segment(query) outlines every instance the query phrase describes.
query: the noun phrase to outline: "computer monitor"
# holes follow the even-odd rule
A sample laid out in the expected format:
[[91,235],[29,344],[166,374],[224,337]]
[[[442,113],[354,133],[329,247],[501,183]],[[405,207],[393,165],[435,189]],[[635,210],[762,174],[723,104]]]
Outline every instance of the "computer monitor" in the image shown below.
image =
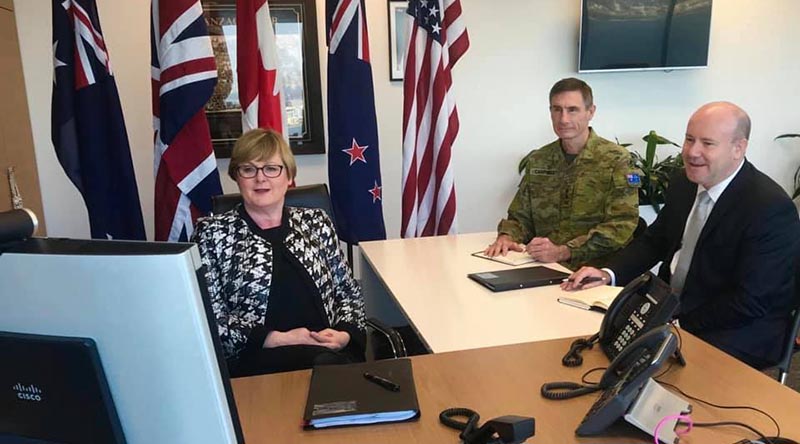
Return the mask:
[[[0,329],[15,333],[91,338],[95,341],[127,444],[240,444],[244,442],[204,281],[198,250],[193,244],[32,238],[0,252]],[[0,387],[0,396],[12,391],[13,387]]]
[[5,387],[0,393],[0,443],[25,444],[30,436],[46,443],[126,444],[94,340],[87,338],[23,334],[0,331],[0,388]]

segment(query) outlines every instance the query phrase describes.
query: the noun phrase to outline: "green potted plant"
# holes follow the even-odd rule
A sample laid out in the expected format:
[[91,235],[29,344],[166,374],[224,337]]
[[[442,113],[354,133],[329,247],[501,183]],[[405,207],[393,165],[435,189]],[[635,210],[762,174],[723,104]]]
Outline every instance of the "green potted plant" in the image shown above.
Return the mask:
[[[665,194],[671,175],[677,170],[683,168],[683,158],[679,155],[670,155],[660,161],[656,155],[656,149],[658,145],[671,145],[681,147],[652,130],[641,139],[647,143],[644,157],[636,151],[631,152],[634,164],[642,173],[641,184],[639,191],[639,205],[651,205],[657,215],[665,201]],[[620,146],[629,147],[630,143],[624,143]]]
[[[794,190],[792,196],[793,200],[800,196],[800,167],[794,172]],[[789,133],[791,134],[783,134],[775,137],[775,141],[776,140],[787,138],[800,138],[800,134],[795,134]]]

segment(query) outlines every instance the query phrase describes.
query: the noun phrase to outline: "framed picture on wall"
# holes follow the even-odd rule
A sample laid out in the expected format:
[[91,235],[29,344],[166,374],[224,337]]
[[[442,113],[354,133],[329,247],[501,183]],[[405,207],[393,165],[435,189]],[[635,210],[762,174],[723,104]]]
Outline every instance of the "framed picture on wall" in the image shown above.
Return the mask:
[[[290,143],[294,154],[318,154],[325,153],[316,14],[315,0],[269,0],[270,12],[275,32],[279,63],[279,70],[283,83],[285,96],[285,106]],[[218,158],[229,158],[235,140],[242,134],[241,113],[238,93],[236,31],[236,0],[201,0],[218,70],[218,81],[213,95],[205,107],[215,153]]]
[[390,70],[390,81],[403,80],[404,75],[405,57],[408,43],[407,28],[408,21],[412,18],[405,12],[409,3],[405,0],[388,0],[389,36]]

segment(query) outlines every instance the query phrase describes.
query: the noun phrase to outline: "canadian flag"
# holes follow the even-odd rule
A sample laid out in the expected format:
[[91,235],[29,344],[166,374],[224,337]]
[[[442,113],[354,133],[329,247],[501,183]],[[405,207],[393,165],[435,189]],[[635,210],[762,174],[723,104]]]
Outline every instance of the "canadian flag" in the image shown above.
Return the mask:
[[242,112],[243,133],[257,127],[274,129],[288,138],[285,109],[285,99],[278,70],[278,61],[276,41],[267,0],[237,0],[237,64],[239,95]]

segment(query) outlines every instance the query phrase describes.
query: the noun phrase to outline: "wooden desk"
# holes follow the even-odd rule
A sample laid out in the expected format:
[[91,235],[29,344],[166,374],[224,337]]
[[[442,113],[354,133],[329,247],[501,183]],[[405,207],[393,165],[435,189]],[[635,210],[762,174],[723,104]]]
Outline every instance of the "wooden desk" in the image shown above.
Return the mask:
[[[381,303],[380,299],[393,299],[431,351],[435,353],[568,337],[590,335],[598,331],[602,317],[600,313],[581,310],[558,303],[556,298],[563,293],[559,287],[551,286],[494,293],[467,278],[468,273],[490,271],[513,268],[504,264],[471,256],[474,252],[482,250],[495,239],[496,233],[478,233],[447,236],[366,242],[361,243],[361,278],[368,307]],[[567,270],[557,264],[547,264],[552,267]]]
[[[451,407],[468,407],[481,413],[481,423],[496,416],[511,414],[536,417],[536,435],[527,442],[539,444],[653,442],[651,438],[627,424],[617,428],[617,437],[580,438],[574,437],[574,430],[599,393],[565,401],[549,401],[539,395],[540,386],[546,382],[560,380],[579,381],[582,374],[590,368],[607,366],[608,362],[598,348],[584,353],[585,364],[578,368],[561,367],[560,360],[571,339],[557,340],[412,357],[413,366],[422,416],[418,422],[310,431],[303,431],[300,426],[309,384],[310,370],[233,380],[233,387],[247,444],[315,444],[371,444],[458,443],[457,432],[439,424],[438,415],[441,410]],[[662,379],[676,385],[689,394],[718,404],[754,406],[770,413],[780,424],[783,436],[800,440],[800,395],[683,331],[683,348],[688,364],[684,369],[676,366]],[[769,435],[776,433],[772,422],[753,411],[728,411],[710,408],[692,401],[695,422],[737,420],[746,423]],[[744,437],[755,438],[746,430],[734,427],[707,429],[696,428],[680,442],[687,444],[733,443]]]

